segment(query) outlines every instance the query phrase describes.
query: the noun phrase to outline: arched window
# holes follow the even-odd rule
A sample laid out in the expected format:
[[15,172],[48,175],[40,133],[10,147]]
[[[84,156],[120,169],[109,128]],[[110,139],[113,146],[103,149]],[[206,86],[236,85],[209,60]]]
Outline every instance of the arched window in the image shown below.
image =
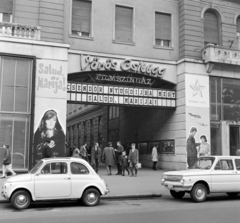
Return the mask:
[[240,49],[240,15],[237,19],[236,23],[237,25],[237,33],[238,45],[238,49]]
[[239,33],[240,35],[240,15],[237,19],[237,33]]
[[210,43],[212,44],[219,45],[220,45],[220,35],[221,37],[220,30],[219,16],[215,11],[211,10],[209,10],[205,12],[204,17],[204,44],[206,45]]

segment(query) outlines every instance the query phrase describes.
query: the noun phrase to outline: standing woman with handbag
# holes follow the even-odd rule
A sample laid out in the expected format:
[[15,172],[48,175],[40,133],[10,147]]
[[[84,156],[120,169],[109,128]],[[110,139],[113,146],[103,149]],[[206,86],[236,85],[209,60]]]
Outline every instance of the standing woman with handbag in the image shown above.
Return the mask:
[[[131,151],[130,149],[128,160],[131,173],[130,177],[131,176],[132,177],[133,176],[137,177],[137,168],[136,164],[137,165],[139,161],[139,153],[137,149],[135,148],[136,144],[134,143],[132,143],[131,146]],[[133,173],[133,169],[135,170],[135,174]]]
[[9,149],[9,145],[3,145],[4,150],[5,149],[4,153],[4,157],[2,163],[3,164],[2,169],[2,177],[0,178],[4,178],[6,177],[5,175],[6,171],[8,171],[12,173],[14,175],[16,175],[16,173],[12,170],[11,165],[11,155]]
[[158,161],[158,157],[157,146],[154,145],[152,149],[152,153],[151,157],[153,162],[153,166],[152,169],[155,170],[156,170],[156,166]]

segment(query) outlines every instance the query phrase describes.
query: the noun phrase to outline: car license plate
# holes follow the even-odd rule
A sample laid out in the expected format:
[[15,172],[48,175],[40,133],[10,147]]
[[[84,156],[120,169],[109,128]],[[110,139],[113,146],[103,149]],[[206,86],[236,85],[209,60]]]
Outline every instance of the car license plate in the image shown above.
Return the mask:
[[173,185],[168,185],[169,190],[170,189],[173,189]]

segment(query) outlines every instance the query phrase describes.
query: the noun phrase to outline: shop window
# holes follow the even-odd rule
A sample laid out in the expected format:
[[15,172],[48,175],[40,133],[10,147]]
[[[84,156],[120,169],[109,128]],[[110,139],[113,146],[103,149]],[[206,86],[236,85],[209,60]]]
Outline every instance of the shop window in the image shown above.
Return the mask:
[[240,120],[240,80],[223,78],[222,81],[222,91],[223,111],[223,120],[230,120],[235,122],[239,122]]
[[91,37],[91,22],[92,12],[91,14],[92,8],[92,2],[87,0],[72,0],[72,22],[71,31],[73,35],[76,35],[82,37]]
[[211,113],[211,120],[220,120],[221,118],[221,82],[220,78],[216,78],[212,77],[210,79],[210,87],[211,107],[210,105]]
[[240,49],[240,15],[237,19],[237,31],[238,45],[238,49]]
[[13,4],[13,0],[1,0],[0,3],[0,22],[12,22],[12,18]]
[[155,44],[156,46],[169,47],[171,46],[171,16],[172,15],[163,13],[155,12]]
[[205,12],[204,19],[204,42],[205,46],[208,44],[220,45],[220,35],[221,37],[219,16],[215,11],[211,10],[209,10]]
[[[32,66],[33,60],[29,59],[13,57],[0,57],[0,145],[7,144],[10,146],[11,155],[12,159],[12,165],[14,169],[24,170],[28,169],[29,161],[29,154],[30,128],[31,110],[31,106]],[[0,161],[4,157],[0,150]]]
[[0,107],[1,111],[12,112],[22,112],[29,113],[31,106],[30,102],[31,92],[31,84],[32,60],[24,59],[19,59],[7,57],[3,57],[1,63],[1,69],[0,84],[1,96]]
[[122,6],[117,5],[115,9],[115,41],[117,41],[129,43],[133,43],[133,8]]

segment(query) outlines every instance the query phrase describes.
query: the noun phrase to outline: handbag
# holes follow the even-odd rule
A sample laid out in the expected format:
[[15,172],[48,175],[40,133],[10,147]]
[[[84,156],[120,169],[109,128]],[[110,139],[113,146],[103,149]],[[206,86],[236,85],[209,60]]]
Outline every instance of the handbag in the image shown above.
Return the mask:
[[142,168],[142,167],[141,163],[137,163],[135,166],[137,170],[138,169]]

